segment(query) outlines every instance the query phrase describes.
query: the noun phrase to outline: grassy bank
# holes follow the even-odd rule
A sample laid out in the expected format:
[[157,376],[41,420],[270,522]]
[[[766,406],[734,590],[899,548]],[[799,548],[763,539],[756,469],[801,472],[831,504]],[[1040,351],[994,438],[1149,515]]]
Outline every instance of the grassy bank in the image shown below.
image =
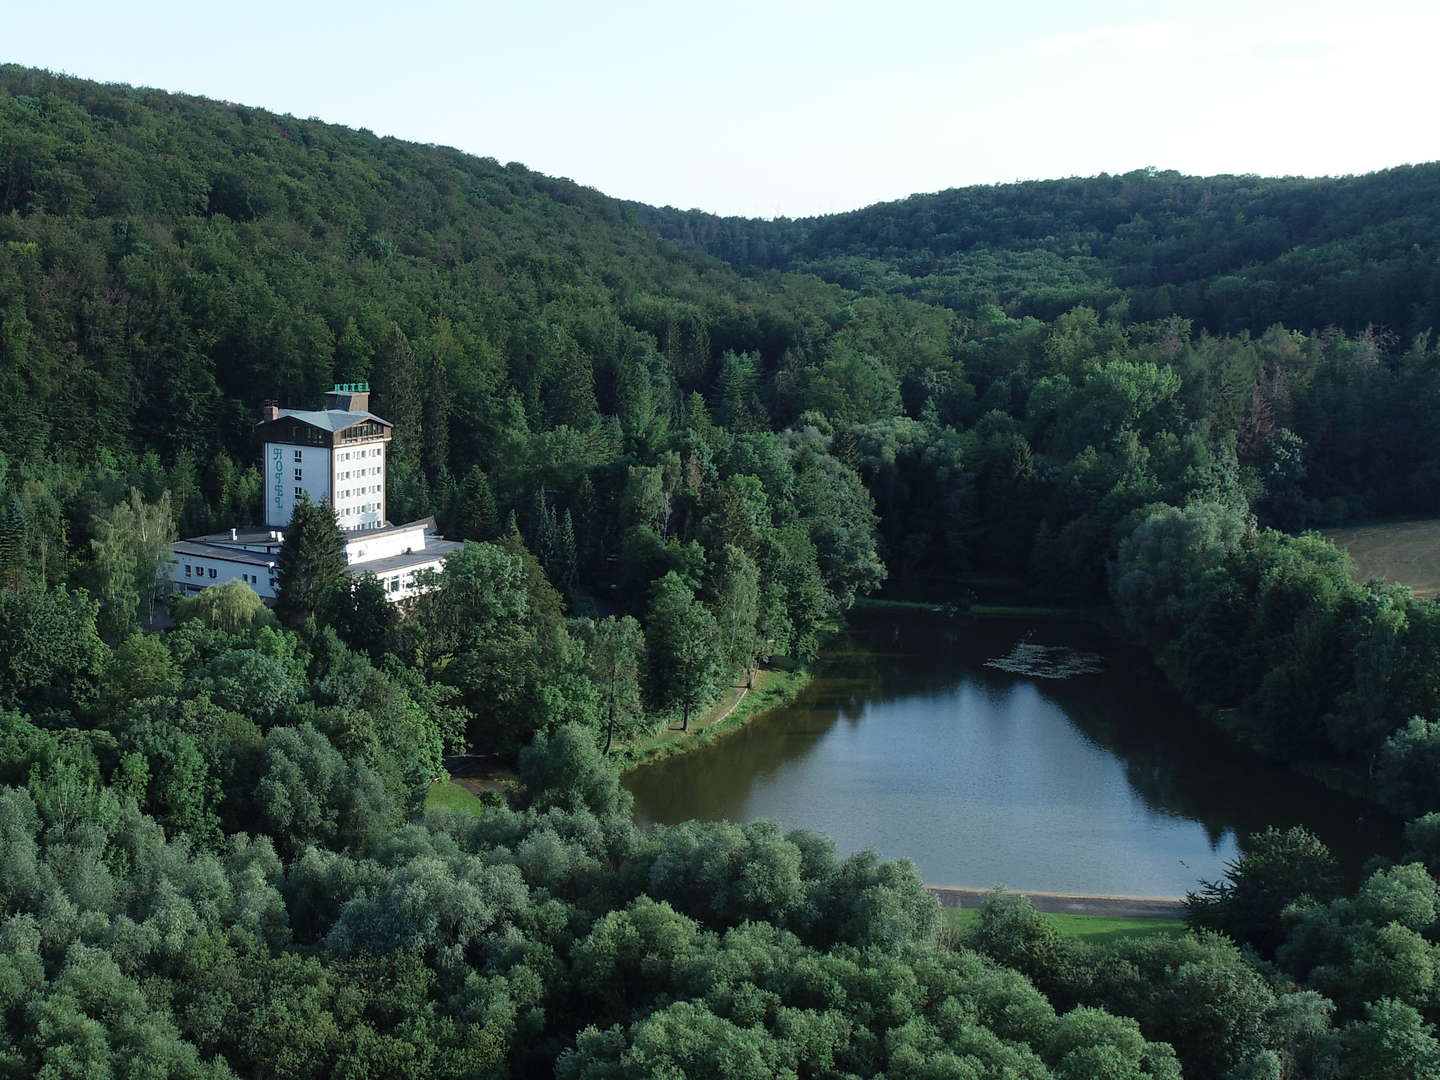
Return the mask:
[[[1080,937],[1094,943],[1100,943],[1122,937],[1177,937],[1187,932],[1184,921],[1147,918],[1134,918],[1062,914],[1044,914],[1043,917],[1065,936]],[[964,909],[947,907],[942,909],[945,925],[962,935],[979,919],[980,909]]]
[[616,747],[612,755],[623,771],[697,748],[739,727],[758,714],[789,703],[810,680],[810,668],[801,667],[794,669],[757,669],[753,688],[746,693],[740,688],[731,688],[713,706],[691,721],[688,732],[681,732],[676,725],[668,725],[662,730]]

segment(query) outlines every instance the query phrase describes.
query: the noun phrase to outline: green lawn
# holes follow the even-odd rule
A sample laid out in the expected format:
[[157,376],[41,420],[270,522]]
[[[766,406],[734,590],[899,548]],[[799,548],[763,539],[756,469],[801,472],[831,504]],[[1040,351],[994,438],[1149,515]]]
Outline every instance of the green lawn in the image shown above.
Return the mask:
[[426,797],[425,808],[478,815],[485,811],[485,805],[471,793],[459,785],[449,780],[440,780],[432,782]]
[[[1186,932],[1186,924],[1180,920],[1145,918],[1116,918],[1100,916],[1061,914],[1046,914],[1060,932],[1067,936],[1082,937],[1095,944],[1122,937],[1179,936]],[[942,908],[948,926],[958,931],[965,929],[979,917],[979,909]]]

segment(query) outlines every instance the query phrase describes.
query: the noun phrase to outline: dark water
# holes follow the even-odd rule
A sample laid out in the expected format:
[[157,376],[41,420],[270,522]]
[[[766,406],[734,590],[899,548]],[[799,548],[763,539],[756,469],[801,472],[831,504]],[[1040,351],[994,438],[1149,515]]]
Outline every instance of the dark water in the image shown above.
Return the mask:
[[[1375,852],[1394,853],[1399,825],[1368,804],[1350,800],[1240,749],[1193,713],[1143,657],[1090,624],[1058,620],[964,619],[886,615],[862,617],[823,656],[819,676],[794,703],[698,751],[636,770],[626,777],[641,823],[773,818],[785,828],[807,827],[830,834],[842,854],[869,847],[886,857],[910,857],[930,884],[987,887],[998,882],[1023,890],[1146,896],[1180,896],[1201,878],[1217,879],[1251,833],[1270,825],[1304,824],[1329,844],[1352,875]],[[1037,678],[985,666],[1024,641],[1098,654],[1101,671],[1057,679]]]

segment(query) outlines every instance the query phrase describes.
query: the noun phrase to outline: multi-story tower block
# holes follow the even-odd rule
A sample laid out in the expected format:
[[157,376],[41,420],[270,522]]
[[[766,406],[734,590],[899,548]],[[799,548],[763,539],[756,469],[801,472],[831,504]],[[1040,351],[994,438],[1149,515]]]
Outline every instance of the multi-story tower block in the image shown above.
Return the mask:
[[394,526],[386,518],[386,453],[394,425],[370,412],[368,383],[336,384],[320,410],[282,409],[274,401],[265,402],[256,430],[261,444],[264,479],[263,526],[233,527],[227,531],[185,539],[174,544],[170,576],[177,591],[191,593],[238,578],[268,602],[277,598],[277,569],[285,531],[301,498],[334,507],[342,534],[349,573],[353,576],[374,575],[391,601],[403,601],[432,586],[447,556],[463,545],[439,537],[433,517]]
[[369,411],[369,383],[338,384],[326,396],[324,410],[280,409],[275,402],[267,402],[256,430],[263,444],[264,480],[264,521],[267,527],[281,529],[289,524],[300,497],[334,506],[342,529],[350,531],[385,527],[386,453],[394,425]]

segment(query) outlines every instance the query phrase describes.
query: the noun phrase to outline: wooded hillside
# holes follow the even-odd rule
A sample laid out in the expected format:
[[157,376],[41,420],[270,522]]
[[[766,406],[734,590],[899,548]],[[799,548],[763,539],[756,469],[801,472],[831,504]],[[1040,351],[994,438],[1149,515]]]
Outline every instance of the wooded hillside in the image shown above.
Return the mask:
[[636,212],[666,236],[744,266],[801,270],[861,291],[902,294],[969,314],[988,303],[1010,313],[1051,318],[1080,303],[1142,321],[1178,314],[1217,334],[1258,331],[1276,323],[1306,331],[1333,325],[1353,333],[1371,326],[1406,339],[1440,323],[1440,268],[1434,243],[1440,221],[1440,162],[1342,178],[1194,177],[1153,169],[1119,175],[952,189],[817,218],[759,221],[636,206]]
[[[1331,182],[1138,175],[949,191],[810,222],[742,222],[640,207],[512,165],[225,103],[11,68],[0,68],[0,836],[0,1076],[393,1077],[1059,1077],[1389,1080],[1440,1075],[1440,607],[1384,582],[1354,582],[1344,555],[1305,528],[1390,513],[1440,514],[1436,165]],[[803,666],[853,602],[889,578],[966,606],[976,590],[1109,608],[1216,729],[1365,794],[1409,819],[1405,855],[1347,895],[1323,846],[1299,829],[1245,838],[1245,856],[1191,899],[1195,935],[1092,946],[1065,941],[1026,904],[994,899],[971,934],[944,935],[914,869],[764,824],[637,829],[615,771],[631,740],[688,720],[756,662]],[[332,381],[374,383],[373,409],[395,423],[387,501],[396,521],[434,513],[462,549],[400,619],[374,581],[345,576],[329,507],[306,507],[325,580],[285,564],[281,626],[244,585],[216,587],[174,607],[175,628],[146,634],[171,538],[250,521],[261,490],[249,431],[264,398],[311,406]],[[523,790],[452,814],[422,810],[445,755],[465,748],[518,767]]]

